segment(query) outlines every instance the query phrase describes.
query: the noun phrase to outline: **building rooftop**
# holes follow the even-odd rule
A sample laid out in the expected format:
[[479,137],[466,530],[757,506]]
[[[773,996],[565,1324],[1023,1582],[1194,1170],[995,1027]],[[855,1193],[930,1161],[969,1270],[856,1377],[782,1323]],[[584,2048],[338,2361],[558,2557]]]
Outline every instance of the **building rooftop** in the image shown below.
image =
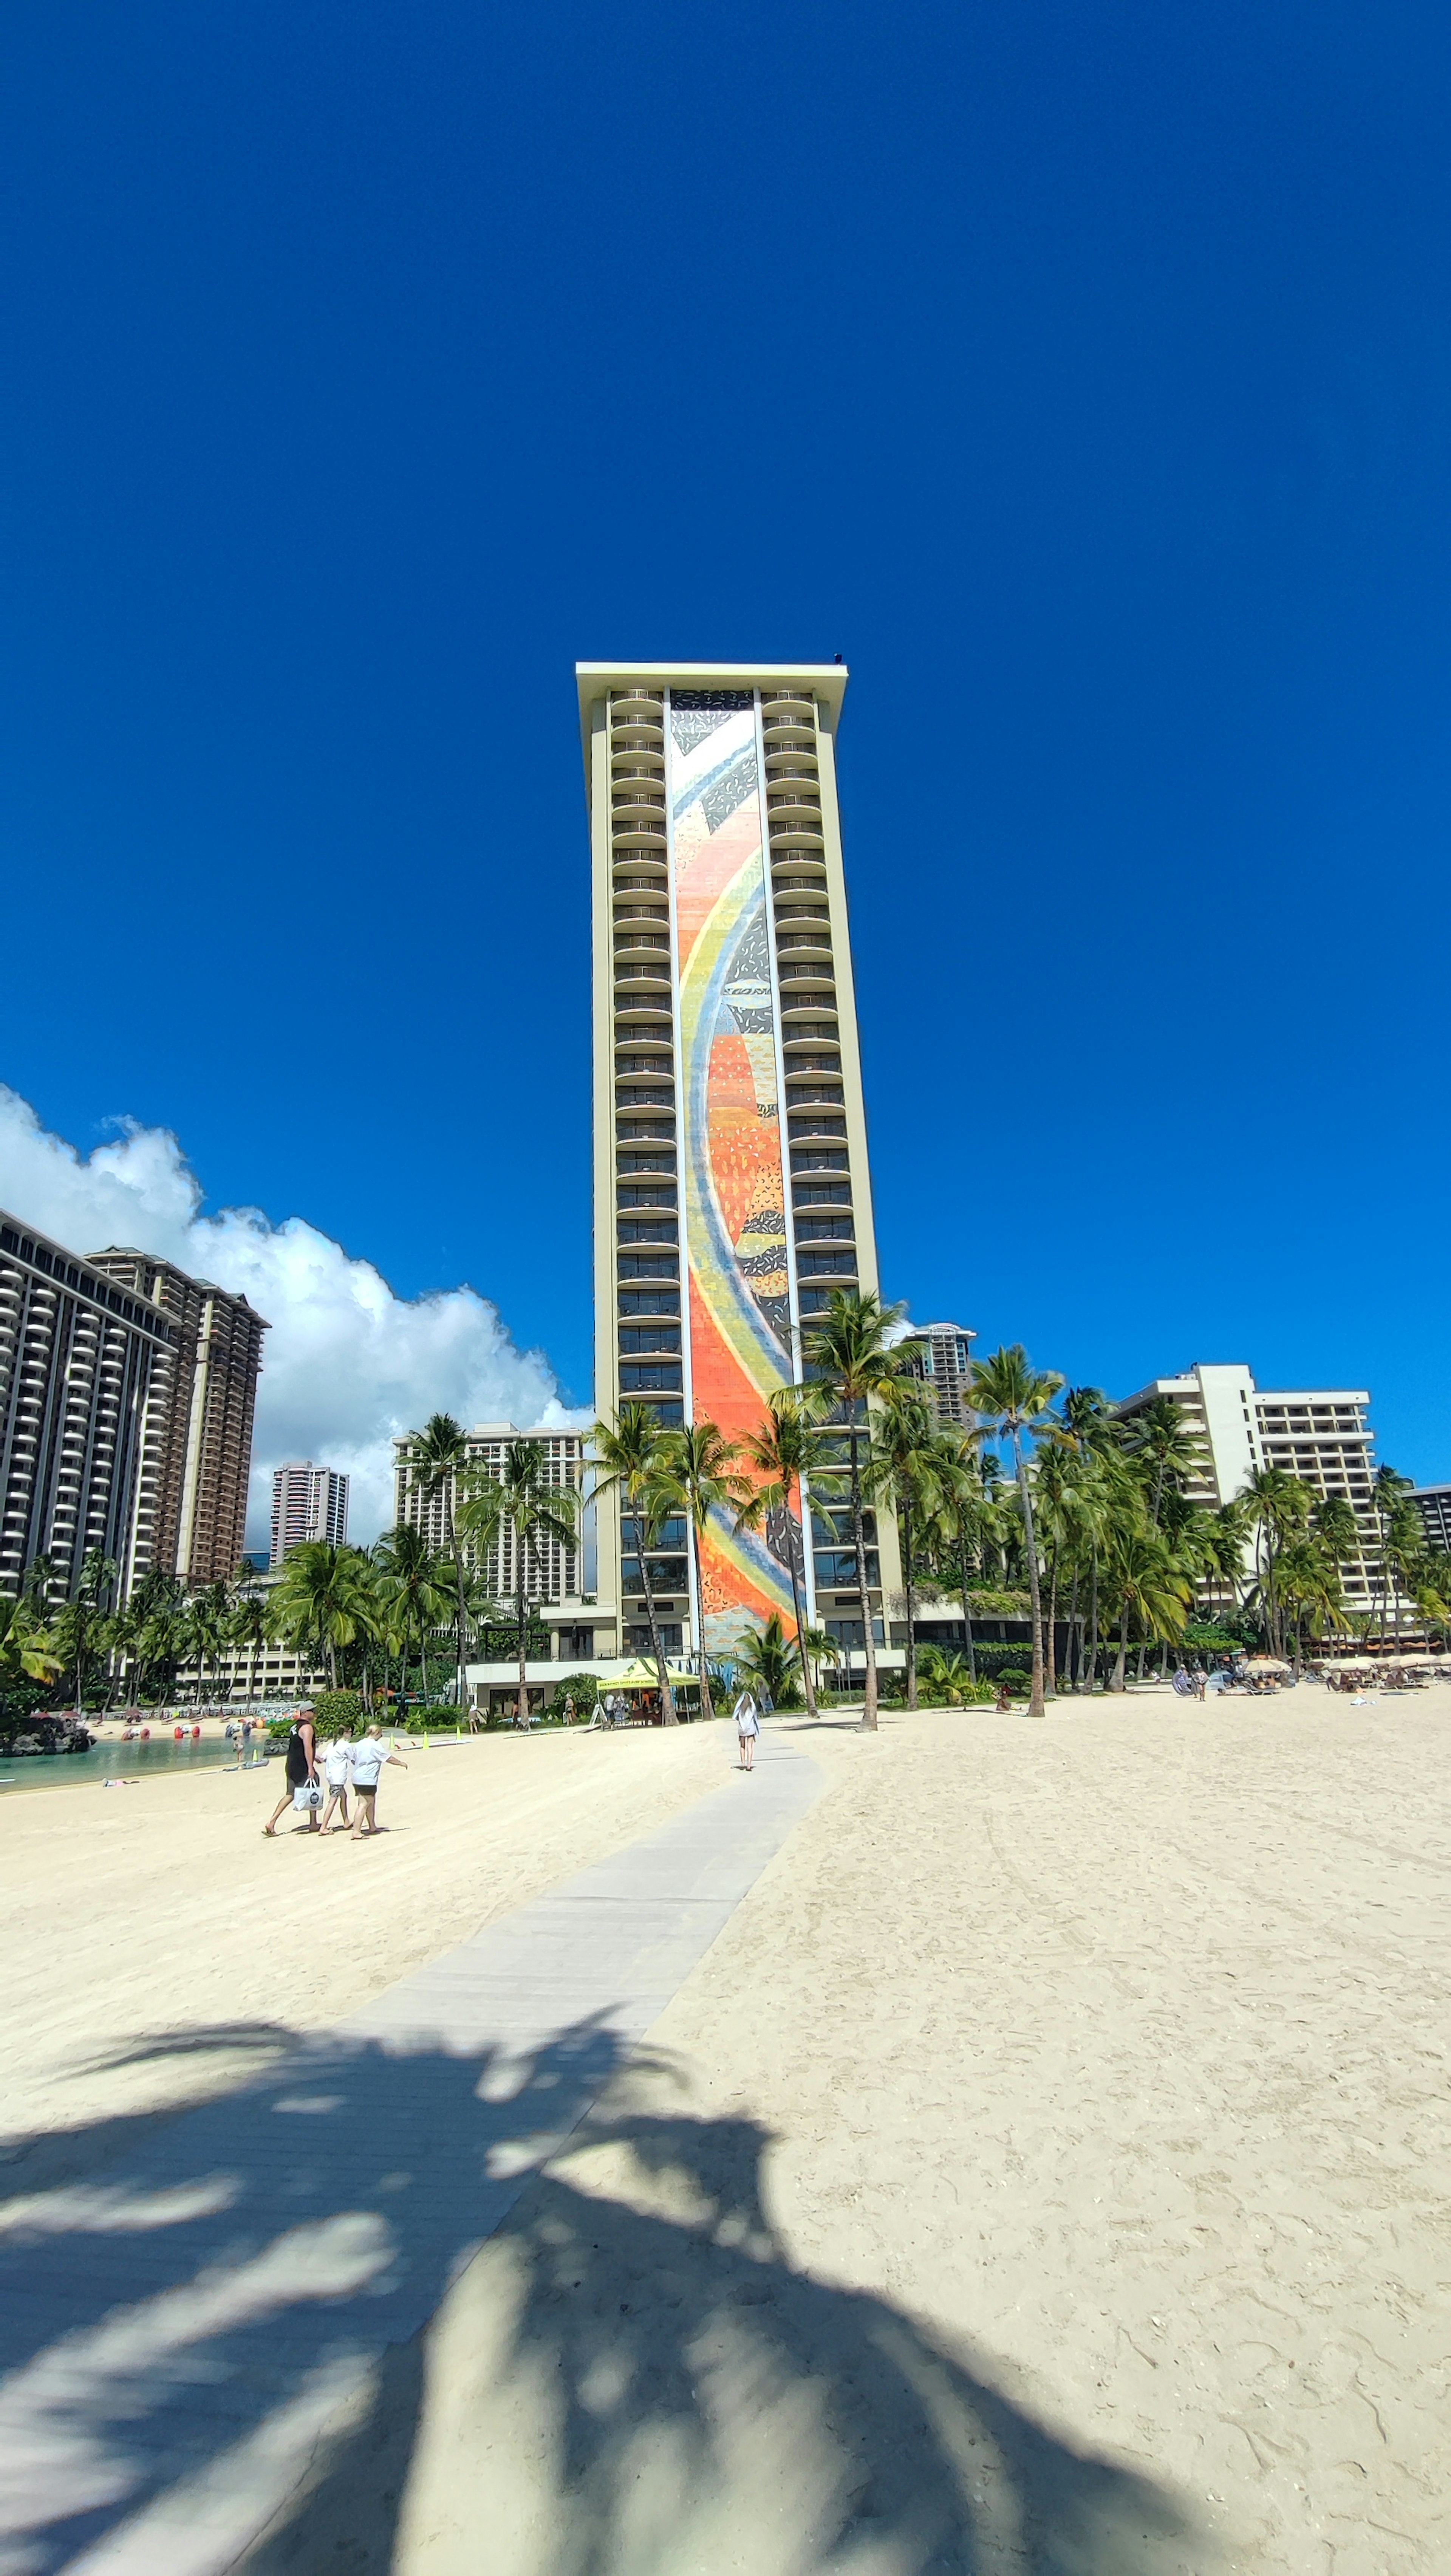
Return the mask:
[[850,673],[843,663],[730,664],[666,662],[580,662],[575,665],[583,746],[588,756],[590,704],[611,688],[633,685],[655,688],[675,686],[690,688],[766,688],[787,682],[808,684],[811,694],[827,701],[835,730]]

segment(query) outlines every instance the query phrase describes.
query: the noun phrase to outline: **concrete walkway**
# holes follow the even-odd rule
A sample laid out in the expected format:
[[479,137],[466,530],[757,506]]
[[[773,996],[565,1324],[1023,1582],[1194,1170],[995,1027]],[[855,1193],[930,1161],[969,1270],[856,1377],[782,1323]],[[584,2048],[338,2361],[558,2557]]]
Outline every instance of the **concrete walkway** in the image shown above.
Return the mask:
[[[83,2186],[24,2196],[24,2160],[5,2171],[11,2196],[0,2210],[0,2576],[224,2576],[286,2502],[321,2441],[367,2414],[385,2350],[415,2337],[453,2281],[625,2061],[825,1785],[809,1756],[766,1737],[752,1778],[740,1776],[625,1852],[586,1870],[405,1980],[245,2090],[167,2123]],[[307,1962],[305,1972],[346,1976],[346,1961]]]

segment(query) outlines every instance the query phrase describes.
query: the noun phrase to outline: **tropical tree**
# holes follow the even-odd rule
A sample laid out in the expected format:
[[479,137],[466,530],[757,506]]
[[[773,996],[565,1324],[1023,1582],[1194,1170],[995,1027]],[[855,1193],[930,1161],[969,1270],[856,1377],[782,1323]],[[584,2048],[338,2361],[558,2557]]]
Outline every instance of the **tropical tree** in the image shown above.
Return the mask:
[[864,1505],[872,1436],[869,1407],[903,1370],[889,1337],[903,1310],[899,1307],[884,1307],[874,1291],[839,1290],[830,1294],[825,1311],[805,1337],[807,1382],[801,1391],[807,1404],[828,1409],[833,1419],[832,1450],[846,1450],[846,1480],[864,1638],[865,1676],[862,1727],[871,1732],[878,1728],[878,1675],[868,1579]]
[[528,1612],[542,1552],[553,1545],[569,1551],[577,1545],[578,1496],[573,1486],[552,1483],[549,1462],[540,1441],[517,1440],[506,1443],[500,1476],[475,1473],[465,1480],[465,1495],[457,1514],[458,1533],[481,1561],[501,1541],[506,1527],[512,1532],[519,1682],[517,1716],[519,1726],[528,1726],[527,1649]]
[[[663,1508],[686,1517],[691,1539],[697,1619],[697,1655],[702,1717],[713,1716],[706,1651],[704,1603],[701,1562],[701,1539],[712,1512],[733,1514],[738,1529],[753,1505],[755,1487],[737,1463],[742,1451],[713,1422],[707,1419],[663,1435],[657,1479]],[[799,1599],[793,1562],[793,1599]]]
[[1159,1526],[1166,1487],[1182,1491],[1188,1482],[1206,1472],[1208,1454],[1205,1439],[1190,1423],[1182,1407],[1170,1397],[1155,1397],[1126,1421],[1123,1446],[1144,1477],[1151,1527]]
[[870,1491],[888,1503],[896,1515],[903,1573],[906,1638],[906,1706],[914,1711],[918,1704],[916,1622],[917,1590],[921,1555],[941,1490],[942,1448],[931,1407],[919,1380],[903,1376],[887,1381],[875,1430],[869,1476]]
[[1032,1671],[1029,1715],[1044,1715],[1044,1665],[1038,1552],[1030,1480],[1023,1436],[1052,1436],[1059,1427],[1049,1419],[1051,1403],[1064,1385],[1057,1373],[1034,1371],[1023,1346],[1014,1344],[972,1364],[968,1398],[986,1438],[1011,1442],[1023,1524],[1032,1620]]
[[404,1455],[415,1485],[424,1500],[442,1502],[446,1553],[452,1562],[455,1603],[456,1703],[462,1717],[466,1692],[465,1670],[467,1621],[466,1571],[455,1528],[455,1496],[469,1463],[468,1435],[452,1415],[440,1411],[431,1416],[420,1433],[411,1435]]
[[1305,1532],[1316,1498],[1311,1489],[1285,1470],[1272,1466],[1255,1469],[1242,1494],[1248,1522],[1255,1535],[1257,1590],[1266,1621],[1272,1654],[1284,1656],[1284,1636],[1277,1580],[1278,1559],[1285,1545]]
[[206,1695],[206,1670],[208,1661],[219,1663],[222,1648],[227,1639],[233,1605],[228,1586],[220,1581],[200,1588],[192,1596],[188,1606],[189,1643],[197,1658],[199,1696],[204,1700]]
[[414,1524],[401,1523],[375,1544],[371,1557],[379,1580],[379,1635],[385,1659],[391,1650],[399,1653],[403,1692],[407,1692],[407,1654],[410,1638],[418,1643],[421,1698],[428,1699],[426,1638],[445,1624],[456,1605],[456,1588],[451,1601],[447,1578],[453,1569],[434,1553],[423,1530]]
[[[813,1465],[815,1439],[811,1410],[799,1389],[784,1386],[772,1392],[761,1427],[743,1438],[740,1455],[760,1482],[738,1514],[736,1526],[758,1529],[777,1516],[784,1522],[796,1636],[805,1643],[800,1560],[810,1540],[809,1478]],[[810,1646],[805,1644],[801,1664],[807,1711],[814,1719],[818,1713]]]
[[678,1722],[660,1633],[646,1549],[656,1536],[665,1513],[661,1479],[663,1432],[654,1408],[637,1402],[622,1403],[612,1424],[597,1422],[592,1435],[596,1496],[614,1493],[632,1528],[653,1653],[659,1678],[663,1723],[670,1727]]
[[235,1596],[227,1625],[227,1639],[235,1648],[245,1648],[248,1656],[247,1702],[250,1706],[255,1700],[256,1657],[266,1638],[266,1597],[256,1588],[244,1585]]
[[1322,1538],[1314,1536],[1287,1542],[1280,1552],[1277,1568],[1277,1592],[1282,1611],[1290,1611],[1292,1621],[1290,1635],[1293,1667],[1297,1680],[1302,1666],[1306,1630],[1313,1636],[1344,1626],[1344,1608],[1338,1561]]
[[15,1685],[24,1678],[49,1683],[65,1668],[62,1658],[31,1601],[0,1595],[0,1687]]
[[268,1606],[269,1633],[299,1651],[315,1650],[326,1657],[330,1686],[337,1689],[337,1650],[352,1643],[367,1621],[366,1556],[360,1550],[323,1541],[306,1541],[290,1549]]
[[118,1576],[118,1566],[99,1548],[91,1548],[85,1556],[74,1594],[51,1621],[51,1639],[68,1668],[75,1673],[75,1705],[78,1718],[82,1712],[86,1672],[105,1622]]
[[970,1679],[977,1679],[971,1581],[996,1513],[984,1472],[990,1463],[995,1470],[998,1463],[991,1453],[978,1453],[973,1433],[943,1428],[936,1438],[933,1504],[924,1534],[926,1558],[938,1574],[961,1589],[965,1652]]
[[1111,1689],[1122,1692],[1125,1687],[1130,1620],[1137,1620],[1144,1636],[1177,1639],[1186,1624],[1193,1597],[1192,1587],[1161,1532],[1152,1525],[1142,1507],[1136,1515],[1120,1509],[1111,1523],[1106,1570],[1119,1615],[1119,1642]]
[[773,1706],[788,1706],[794,1701],[797,1676],[803,1663],[798,1640],[787,1639],[779,1613],[771,1612],[762,1629],[748,1633],[736,1651],[737,1669],[758,1694],[763,1694]]

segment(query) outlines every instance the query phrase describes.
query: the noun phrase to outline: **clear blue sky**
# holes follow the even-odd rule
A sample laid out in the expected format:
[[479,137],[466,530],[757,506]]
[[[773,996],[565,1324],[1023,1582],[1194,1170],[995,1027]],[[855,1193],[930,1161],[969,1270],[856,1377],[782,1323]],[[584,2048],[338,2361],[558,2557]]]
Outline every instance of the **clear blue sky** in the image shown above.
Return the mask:
[[85,1150],[115,1111],[176,1129],[215,1201],[307,1215],[411,1293],[471,1279],[586,1401],[591,1381],[587,854],[571,670],[575,656],[846,657],[845,818],[884,1281],[889,1291],[1119,1392],[1196,1358],[1246,1358],[1265,1383],[1371,1385],[1383,1454],[1419,1477],[1451,1477],[1445,1338],[1451,457],[1451,22],[1443,6],[1154,4],[540,8],[326,0],[106,7],[26,0],[10,17],[3,122],[4,557],[0,785],[8,965],[0,1074]]

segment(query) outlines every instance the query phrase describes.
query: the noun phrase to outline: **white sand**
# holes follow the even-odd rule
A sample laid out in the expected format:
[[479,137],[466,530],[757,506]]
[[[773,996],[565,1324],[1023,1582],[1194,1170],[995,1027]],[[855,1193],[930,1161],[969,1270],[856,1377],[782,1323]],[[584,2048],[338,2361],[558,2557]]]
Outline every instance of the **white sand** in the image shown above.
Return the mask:
[[[1451,2563],[1447,2429],[1451,1691],[1355,1708],[1308,1686],[1280,1702],[1197,1707],[1161,1694],[1030,1721],[978,1713],[886,1719],[880,1738],[801,1728],[833,1783],[656,2027],[660,2068],[540,2183],[457,2284],[421,2350],[398,2355],[362,2443],[317,2466],[317,2495],[247,2561],[261,2575],[329,2566],[433,2576],[713,2576],[1121,2576],[1226,2567],[1308,2576],[1442,2576]],[[725,1728],[602,1742],[492,1743],[426,1757],[382,1793],[396,1832],[373,1848],[260,1840],[265,1790],[235,1777],[31,1797],[4,1811],[8,2046],[20,2081],[5,2126],[81,2121],[155,2097],[157,2081],[68,2071],[137,2031],[259,2019],[316,2027],[408,1966],[720,1781],[732,1754]]]

